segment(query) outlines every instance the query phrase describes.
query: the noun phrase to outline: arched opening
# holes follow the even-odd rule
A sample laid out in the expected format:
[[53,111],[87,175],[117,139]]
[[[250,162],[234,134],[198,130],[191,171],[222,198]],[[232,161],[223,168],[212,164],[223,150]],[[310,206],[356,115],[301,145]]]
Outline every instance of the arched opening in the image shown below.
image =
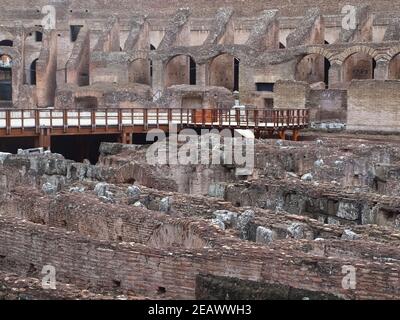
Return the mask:
[[31,63],[30,70],[30,84],[32,85],[36,85],[36,67],[38,59],[36,59]]
[[211,86],[219,86],[224,87],[232,91],[239,91],[239,84],[240,60],[229,54],[221,54],[213,59],[210,64],[209,69],[210,80],[209,82]]
[[315,83],[324,82],[327,87],[329,84],[329,70],[331,66],[330,61],[323,56],[319,54],[309,54],[302,58],[296,67],[295,78],[298,81],[303,81],[311,84]]
[[193,58],[189,56],[185,55],[178,55],[173,58],[168,62],[166,66],[165,81],[167,87],[174,85],[186,84],[191,85],[196,85],[196,64]]
[[399,80],[400,78],[400,53],[393,57],[389,64],[389,79],[394,80]]
[[151,84],[151,71],[150,60],[146,59],[137,59],[130,63],[128,73],[129,78],[129,82],[133,83],[137,83],[149,85]]
[[12,101],[12,60],[10,56],[6,55],[1,55],[0,58],[0,101]]
[[12,47],[13,45],[13,41],[11,40],[4,40],[0,41],[0,46],[5,46]]
[[[151,80],[153,76],[153,63],[151,59],[150,61],[150,76]],[[154,47],[151,43],[150,46],[150,51],[152,51],[156,50],[155,45]]]
[[365,80],[370,79],[374,79],[374,76],[376,64],[375,60],[370,56],[364,53],[360,52],[361,53],[355,53],[349,56],[344,62],[342,66],[342,77],[343,81],[347,83],[354,79]]

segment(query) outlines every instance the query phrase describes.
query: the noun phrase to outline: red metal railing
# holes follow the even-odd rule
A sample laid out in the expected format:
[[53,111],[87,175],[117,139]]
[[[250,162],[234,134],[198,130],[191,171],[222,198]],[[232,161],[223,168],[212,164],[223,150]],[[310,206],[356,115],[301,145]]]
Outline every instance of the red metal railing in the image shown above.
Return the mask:
[[63,109],[26,109],[22,110],[12,109],[0,109],[0,129],[8,135],[14,130],[21,132],[29,129],[39,132],[42,127],[62,129],[66,132],[72,127],[78,130],[82,128],[89,128],[93,131],[100,127],[106,131],[110,128],[118,128],[121,132],[124,128],[141,126],[143,131],[173,124],[179,127],[218,127],[260,129],[294,129],[307,127],[309,123],[309,111],[304,109],[269,110],[207,109],[138,109],[134,108],[128,109],[117,109],[75,110]]

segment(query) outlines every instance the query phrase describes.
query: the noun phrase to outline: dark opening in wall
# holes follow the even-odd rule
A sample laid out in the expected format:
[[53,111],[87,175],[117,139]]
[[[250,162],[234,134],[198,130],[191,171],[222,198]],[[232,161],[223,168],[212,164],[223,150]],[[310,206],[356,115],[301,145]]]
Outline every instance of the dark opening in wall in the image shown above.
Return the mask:
[[285,45],[283,45],[280,41],[279,46],[280,49],[285,49],[286,48]]
[[274,83],[256,83],[256,91],[263,91],[270,92],[274,92]]
[[157,293],[160,294],[165,294],[166,292],[166,288],[164,287],[158,287]]
[[11,69],[12,62],[12,58],[7,55],[1,55],[0,58],[0,101],[12,101],[12,67]]
[[16,154],[18,149],[27,149],[34,148],[35,144],[34,138],[32,137],[23,137],[19,138],[4,138],[0,139],[0,151],[5,152]]
[[190,85],[196,85],[196,64],[192,58],[190,58]]
[[233,91],[239,91],[239,78],[240,60],[236,58],[234,60],[234,86]]
[[0,46],[7,46],[12,47],[13,45],[13,41],[11,40],[4,40],[0,41]]
[[273,109],[274,107],[274,99],[272,98],[265,98],[264,101],[264,105],[265,109]]
[[38,59],[35,59],[32,63],[30,67],[30,80],[31,78],[30,84],[32,85],[36,85],[36,66]]
[[373,59],[372,62],[372,67],[373,79],[375,79],[375,75],[376,69],[377,64],[375,59]]
[[[88,73],[81,73],[79,74],[78,85],[81,86],[88,86],[90,84],[90,80],[89,75]],[[97,104],[97,101],[96,102]]]
[[91,164],[96,164],[98,160],[99,156],[99,149],[101,142],[118,142],[118,135],[84,135],[62,136],[51,136],[51,152],[62,154],[66,159],[73,160],[77,162],[81,162],[85,159],[89,160]]
[[[151,59],[150,60],[150,75],[151,79],[153,75],[153,63]],[[156,50],[155,45],[154,47],[151,43],[150,45],[150,49],[151,51]]]
[[84,25],[71,25],[70,28],[70,34],[71,42],[75,42],[76,41],[80,31],[83,26]]
[[38,42],[42,42],[43,38],[43,33],[39,31],[36,31],[35,34],[35,41]]
[[329,71],[331,67],[331,64],[329,60],[325,58],[324,61],[324,81],[326,85],[326,87],[329,87]]

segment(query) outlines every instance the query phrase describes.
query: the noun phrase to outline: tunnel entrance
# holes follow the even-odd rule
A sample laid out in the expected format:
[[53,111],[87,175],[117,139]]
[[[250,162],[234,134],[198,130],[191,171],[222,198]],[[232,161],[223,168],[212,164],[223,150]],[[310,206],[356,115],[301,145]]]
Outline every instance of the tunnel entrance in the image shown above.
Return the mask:
[[54,153],[58,153],[63,155],[67,159],[72,160],[77,162],[81,162],[85,159],[89,160],[91,164],[96,164],[98,160],[99,156],[99,149],[101,142],[118,142],[118,135],[75,135],[71,136],[51,136],[51,151]]
[[0,139],[0,152],[6,152],[16,154],[19,148],[20,149],[25,149],[34,148],[35,146],[35,138],[33,137],[19,137],[17,138],[6,138]]

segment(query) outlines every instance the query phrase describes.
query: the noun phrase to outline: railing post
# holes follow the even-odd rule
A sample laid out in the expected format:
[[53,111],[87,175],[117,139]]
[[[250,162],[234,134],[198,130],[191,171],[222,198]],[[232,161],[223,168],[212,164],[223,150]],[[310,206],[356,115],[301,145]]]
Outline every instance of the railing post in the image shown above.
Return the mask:
[[258,110],[254,110],[254,127],[257,128],[258,128],[259,121],[258,117],[259,113],[258,115]]
[[9,135],[11,134],[11,112],[12,111],[8,110],[6,112],[6,134]]
[[91,120],[92,132],[95,132],[96,130],[96,115],[94,110],[91,110]]
[[23,134],[25,125],[24,122],[25,124],[24,117],[24,110],[22,110],[21,113],[21,131]]
[[39,116],[40,110],[34,110],[35,116],[35,126],[36,134],[40,134],[40,114]]
[[81,126],[81,110],[78,110],[78,132],[80,132]]
[[67,132],[68,124],[68,111],[65,109],[63,109],[63,132],[65,133]]
[[143,109],[143,122],[144,130],[148,130],[148,109]]
[[168,121],[168,127],[172,121],[172,109],[168,109],[168,119],[167,123]]
[[122,131],[123,124],[122,123],[122,110],[120,109],[118,109],[118,130],[121,131]]

